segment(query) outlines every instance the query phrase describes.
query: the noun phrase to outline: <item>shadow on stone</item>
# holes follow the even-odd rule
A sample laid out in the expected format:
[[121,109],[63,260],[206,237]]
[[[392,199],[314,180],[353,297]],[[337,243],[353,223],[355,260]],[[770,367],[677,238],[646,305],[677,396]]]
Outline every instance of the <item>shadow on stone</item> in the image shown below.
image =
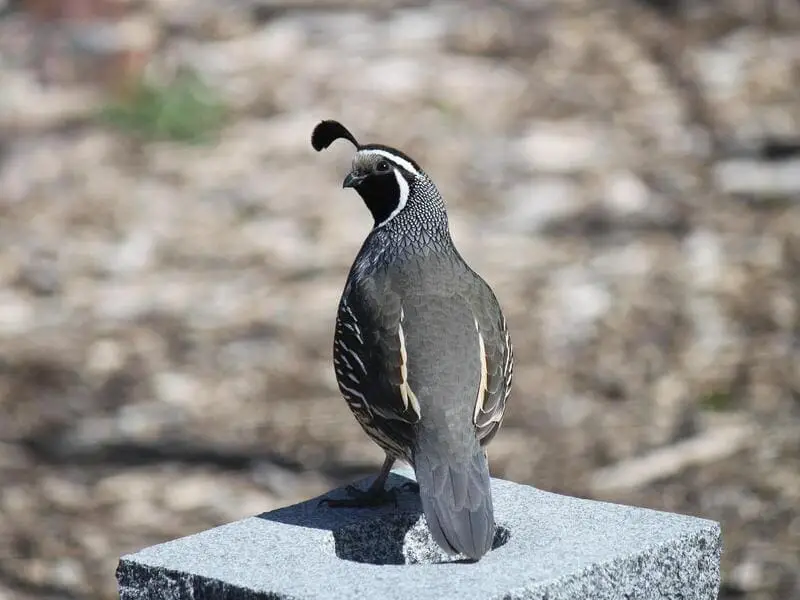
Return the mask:
[[[333,531],[334,547],[336,556],[344,560],[378,565],[425,564],[448,562],[474,562],[469,559],[451,556],[445,553],[431,537],[424,518],[420,512],[411,513],[405,512],[380,517],[349,525]],[[492,548],[493,550],[505,544],[510,538],[509,529],[499,525],[496,530]]]
[[[410,484],[415,484],[414,480],[394,472],[388,478],[386,488],[396,490],[396,502],[373,508],[332,508],[313,500],[308,506],[318,506],[314,511],[278,510],[258,515],[262,519],[299,527],[318,529],[330,531],[324,544],[324,550],[340,559],[359,563],[380,565],[427,564],[447,562],[473,562],[461,556],[452,556],[445,553],[431,537],[423,513],[418,492],[408,488]],[[511,537],[507,527],[498,524],[493,543],[493,550],[505,544]],[[344,490],[338,489],[331,497],[343,497]],[[367,481],[363,480],[359,489],[366,489]]]
[[[294,526],[333,531],[339,529],[344,523],[356,520],[360,521],[382,515],[400,513],[422,514],[418,493],[410,490],[404,486],[417,483],[414,480],[394,472],[389,475],[385,489],[397,489],[396,505],[390,504],[369,508],[332,508],[321,502],[326,496],[322,496],[309,500],[307,506],[308,510],[299,511],[289,507],[259,514],[258,518]],[[347,494],[343,487],[332,491],[328,498],[346,498]],[[366,490],[375,478],[371,477],[356,484],[359,489]]]

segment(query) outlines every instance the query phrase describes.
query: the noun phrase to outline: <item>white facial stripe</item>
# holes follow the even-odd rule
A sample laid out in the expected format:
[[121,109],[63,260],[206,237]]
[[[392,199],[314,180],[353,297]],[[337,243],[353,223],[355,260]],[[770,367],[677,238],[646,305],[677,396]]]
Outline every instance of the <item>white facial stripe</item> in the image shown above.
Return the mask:
[[389,215],[386,219],[377,225],[377,227],[383,226],[400,213],[406,206],[410,191],[409,185],[404,176],[394,167],[393,172],[397,181],[399,189],[399,197],[397,206]]
[[360,153],[381,156],[388,159],[416,176],[420,175],[419,171],[408,161],[387,151],[376,149],[370,149],[368,150],[361,150]]

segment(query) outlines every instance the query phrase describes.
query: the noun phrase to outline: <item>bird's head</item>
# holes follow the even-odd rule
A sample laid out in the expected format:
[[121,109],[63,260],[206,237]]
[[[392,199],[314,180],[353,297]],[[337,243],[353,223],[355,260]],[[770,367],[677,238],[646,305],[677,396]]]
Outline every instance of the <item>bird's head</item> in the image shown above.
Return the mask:
[[331,120],[326,120],[319,123],[313,131],[311,141],[315,150],[320,151],[338,139],[348,139],[356,148],[356,153],[353,159],[351,169],[344,179],[342,187],[355,189],[364,201],[375,221],[375,226],[379,227],[389,222],[409,205],[415,202],[419,203],[421,209],[430,209],[425,203],[441,204],[441,199],[429,178],[415,161],[399,150],[379,144],[359,144],[353,135],[341,123]]

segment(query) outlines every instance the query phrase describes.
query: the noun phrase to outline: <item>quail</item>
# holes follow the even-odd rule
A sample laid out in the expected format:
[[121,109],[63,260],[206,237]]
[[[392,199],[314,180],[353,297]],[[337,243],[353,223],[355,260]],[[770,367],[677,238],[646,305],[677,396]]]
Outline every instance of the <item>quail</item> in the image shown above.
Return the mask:
[[381,471],[365,493],[351,486],[348,498],[327,502],[333,507],[379,505],[392,496],[384,487],[395,460],[403,460],[414,468],[424,515],[432,538],[450,555],[460,554],[477,561],[492,548],[495,524],[486,447],[501,426],[512,383],[513,349],[506,321],[493,290],[461,257],[451,237],[445,203],[433,181],[413,159],[395,148],[379,144],[359,144],[351,132],[337,121],[327,120],[317,124],[310,139],[317,152],[344,138],[357,147],[351,168],[342,185],[357,191],[375,221],[352,265],[341,296],[336,317],[333,347],[333,366],[340,391],[364,432],[386,453]]

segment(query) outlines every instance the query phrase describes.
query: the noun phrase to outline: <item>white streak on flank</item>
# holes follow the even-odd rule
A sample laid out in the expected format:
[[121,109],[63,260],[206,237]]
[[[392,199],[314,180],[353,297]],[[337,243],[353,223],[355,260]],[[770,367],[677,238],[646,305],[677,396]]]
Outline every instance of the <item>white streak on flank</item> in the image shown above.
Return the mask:
[[351,320],[342,322],[343,326],[350,330],[358,339],[359,343],[364,343],[357,322],[355,315],[347,304],[343,304],[342,307],[349,316]]
[[353,396],[359,398],[366,406],[366,399],[361,393],[356,390],[350,388],[339,382],[340,388],[345,392]]
[[408,410],[408,399],[406,386],[407,376],[407,364],[406,366],[407,356],[404,335],[402,324],[403,316],[403,311],[401,307],[400,322],[398,326],[398,334],[400,345],[400,355],[401,361],[400,365],[401,375],[401,382],[400,389],[405,409]]
[[379,223],[376,227],[381,227],[390,221],[400,213],[405,207],[407,203],[410,191],[409,185],[405,178],[396,167],[392,169],[398,184],[399,192],[398,204],[385,220]]
[[338,342],[338,346],[340,350],[339,357],[344,364],[345,364],[346,368],[352,371],[353,367],[349,360],[346,357],[341,351],[344,347],[344,345],[340,342]]
[[356,325],[348,323],[345,323],[344,326],[345,327],[351,331],[355,336],[358,339],[359,343],[363,343],[363,339],[361,336],[361,334],[359,329]]
[[504,398],[505,400],[509,397],[511,390],[511,382],[513,366],[513,346],[510,339],[510,336],[505,318],[503,318],[502,326],[505,333],[506,359],[503,374],[505,378],[506,388]]
[[488,375],[487,370],[485,346],[484,341],[479,329],[477,319],[474,319],[476,330],[478,334],[480,368],[481,368],[479,385],[477,392],[476,401],[473,418],[474,422],[477,426],[479,414],[483,411],[483,407],[486,400]]
[[421,176],[420,172],[408,161],[388,151],[377,149],[360,150],[359,154],[368,155],[377,155],[390,160],[415,176]]
[[400,387],[401,398],[407,411],[410,403],[412,409],[417,416],[417,420],[421,419],[421,410],[418,400],[408,384],[407,378],[408,374],[407,365],[407,354],[402,324],[404,313],[401,307],[400,320],[398,327],[398,335],[400,343],[401,365],[400,365],[402,381]]
[[[346,351],[357,362],[361,369],[364,374],[366,374],[367,370],[364,364],[356,352],[353,351],[349,348],[342,342],[340,345],[342,349]],[[352,365],[350,368],[352,369]]]

